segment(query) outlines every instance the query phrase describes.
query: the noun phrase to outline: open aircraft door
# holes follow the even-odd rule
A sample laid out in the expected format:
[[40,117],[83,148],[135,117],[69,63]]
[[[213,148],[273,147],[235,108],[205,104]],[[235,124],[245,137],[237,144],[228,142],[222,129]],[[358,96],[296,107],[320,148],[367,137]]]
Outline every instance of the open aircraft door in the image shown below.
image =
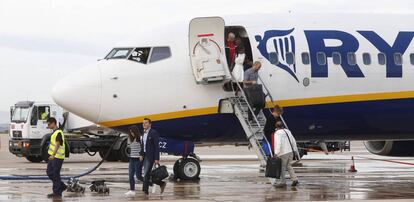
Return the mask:
[[230,72],[227,63],[225,52],[225,23],[223,19],[219,17],[203,17],[191,20],[189,28],[189,43],[191,62],[193,71],[197,84],[208,84],[212,82],[222,82],[230,80],[231,78]]

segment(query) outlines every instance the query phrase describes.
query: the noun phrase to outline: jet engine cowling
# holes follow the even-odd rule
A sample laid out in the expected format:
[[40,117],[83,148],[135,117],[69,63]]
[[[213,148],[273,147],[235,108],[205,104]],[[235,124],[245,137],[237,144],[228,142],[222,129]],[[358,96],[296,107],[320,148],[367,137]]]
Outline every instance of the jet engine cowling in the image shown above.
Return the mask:
[[401,156],[399,157],[408,156],[414,156],[414,141],[364,141],[364,144],[366,148],[370,153],[378,155],[387,156]]

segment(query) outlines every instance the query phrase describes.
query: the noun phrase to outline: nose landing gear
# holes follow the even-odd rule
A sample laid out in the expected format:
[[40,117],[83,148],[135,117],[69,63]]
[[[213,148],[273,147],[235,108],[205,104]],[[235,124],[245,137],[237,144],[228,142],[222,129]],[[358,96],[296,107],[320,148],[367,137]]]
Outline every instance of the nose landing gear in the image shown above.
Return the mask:
[[201,172],[200,162],[197,156],[193,155],[192,157],[181,158],[176,161],[173,168],[174,176],[175,179],[186,180],[199,180],[200,170]]

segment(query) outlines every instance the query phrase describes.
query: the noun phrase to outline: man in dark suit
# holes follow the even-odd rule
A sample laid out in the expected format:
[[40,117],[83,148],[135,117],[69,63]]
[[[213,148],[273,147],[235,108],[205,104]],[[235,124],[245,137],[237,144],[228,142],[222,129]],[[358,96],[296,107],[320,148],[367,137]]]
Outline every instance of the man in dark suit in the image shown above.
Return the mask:
[[[143,191],[144,191],[147,196],[149,193],[148,191],[150,183],[150,176],[154,163],[159,165],[160,154],[159,147],[159,136],[157,131],[151,128],[151,121],[149,118],[145,118],[143,122],[144,134],[143,132],[142,144],[143,146],[141,150],[141,153],[144,158],[143,160],[144,174]],[[159,185],[161,190],[161,194],[163,193],[166,185],[166,183],[162,181],[156,182],[155,181],[151,183],[154,183],[158,185]]]

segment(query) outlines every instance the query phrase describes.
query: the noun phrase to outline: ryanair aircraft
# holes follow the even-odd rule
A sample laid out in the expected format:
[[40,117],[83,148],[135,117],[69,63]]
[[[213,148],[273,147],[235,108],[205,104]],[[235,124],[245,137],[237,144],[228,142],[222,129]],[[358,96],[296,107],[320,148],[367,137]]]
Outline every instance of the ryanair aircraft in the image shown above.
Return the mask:
[[[414,25],[411,20],[414,15],[414,2],[406,0],[384,1],[368,0],[364,1],[350,0],[337,1],[303,0],[289,1],[279,0],[281,7],[275,7],[273,13],[261,14],[253,11],[244,15],[198,16],[150,30],[142,29],[142,33],[136,33],[137,38],[119,44],[110,51],[106,57],[95,64],[69,75],[57,84],[52,92],[55,102],[69,111],[98,124],[123,131],[133,124],[142,123],[144,116],[153,119],[153,126],[165,140],[160,146],[167,152],[181,155],[192,160],[184,178],[198,177],[200,170],[197,160],[189,157],[188,145],[195,143],[210,144],[233,144],[246,141],[248,131],[234,109],[234,103],[225,101],[235,97],[234,92],[224,90],[223,85],[231,79],[226,51],[226,40],[228,33],[232,32],[239,38],[246,49],[246,57],[253,61],[259,61],[263,64],[259,72],[261,83],[268,89],[267,107],[277,104],[285,107],[284,120],[298,141],[313,141],[364,140],[368,151],[382,155],[413,155],[414,121]],[[169,151],[177,145],[184,145],[185,153]],[[315,7],[321,3],[326,2],[326,7]]]

